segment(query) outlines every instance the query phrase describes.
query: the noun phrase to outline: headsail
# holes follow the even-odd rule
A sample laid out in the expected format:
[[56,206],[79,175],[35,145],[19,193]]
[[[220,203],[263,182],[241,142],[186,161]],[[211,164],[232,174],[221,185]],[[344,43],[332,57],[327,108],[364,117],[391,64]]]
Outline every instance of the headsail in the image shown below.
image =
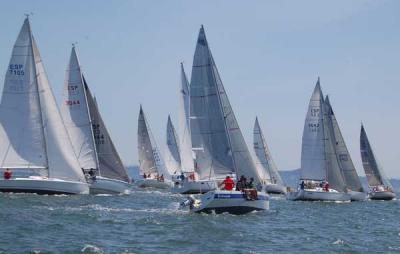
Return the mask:
[[146,119],[141,105],[140,109],[138,121],[138,143],[139,163],[139,167],[141,174],[145,173],[148,174],[157,174],[164,175],[164,179],[171,179],[171,176],[167,169],[166,170],[165,164],[157,146]]
[[189,83],[186,76],[182,62],[181,64],[181,82],[180,97],[179,120],[179,137],[181,164],[182,170],[185,172],[194,172],[194,164],[190,128],[190,104]]
[[203,26],[201,27],[198,38],[194,57],[190,87],[191,117],[192,144],[196,154],[196,161],[200,169],[199,173],[201,178],[207,177],[207,173],[212,171],[215,177],[223,177],[234,172],[238,175],[243,175],[254,178],[256,182],[260,182],[260,177],[258,173],[254,162],[250,154],[233,112],[207,42]]
[[117,179],[122,181],[129,182],[130,180],[126,170],[113,142],[104,122],[99,111],[97,103],[92,95],[84,77],[82,75],[86,92],[93,131],[96,148],[99,164],[100,175],[107,178],[113,179]]
[[328,95],[326,96],[325,103],[327,113],[330,118],[332,124],[333,134],[333,142],[336,152],[336,154],[345,183],[347,188],[351,190],[359,192],[363,192],[363,188],[360,181],[348,150],[343,137],[340,130],[337,120],[331,106]]
[[167,143],[166,160],[165,158],[167,168],[172,175],[176,172],[180,172],[181,170],[181,161],[179,144],[179,140],[176,134],[176,132],[171,120],[170,116],[168,116],[167,127],[166,135],[167,139]]
[[82,169],[98,169],[98,161],[94,139],[90,114],[89,113],[87,96],[85,87],[84,86],[83,77],[77,54],[76,53],[75,46],[73,46],[71,52],[68,68],[66,72],[66,79],[64,84],[63,99],[60,109],[76,155]]
[[305,122],[303,133],[302,142],[301,165],[301,174],[300,179],[305,180],[316,180],[321,181],[326,179],[325,152],[324,127],[323,118],[323,96],[321,91],[319,77],[310,100]]
[[266,142],[258,121],[258,118],[256,118],[254,126],[253,135],[254,146],[254,150],[264,169],[267,173],[268,178],[267,179],[274,183],[276,183],[282,185],[284,184],[282,179],[278,171],[275,163],[272,158],[271,154]]
[[384,185],[389,187],[393,190],[392,186],[379,165],[377,161],[374,153],[370,144],[366,133],[363,125],[361,126],[360,141],[360,148],[363,166],[364,170],[367,177],[369,186],[375,186]]

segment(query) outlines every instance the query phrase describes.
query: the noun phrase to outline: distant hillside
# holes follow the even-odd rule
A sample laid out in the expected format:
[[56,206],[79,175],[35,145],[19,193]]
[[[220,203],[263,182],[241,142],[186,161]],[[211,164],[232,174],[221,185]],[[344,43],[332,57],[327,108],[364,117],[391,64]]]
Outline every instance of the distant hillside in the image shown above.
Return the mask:
[[[300,175],[300,169],[296,169],[294,170],[290,170],[280,171],[281,176],[287,185],[296,188],[298,184],[298,182]],[[129,166],[127,167],[129,175],[135,179],[139,178],[139,171],[138,166]],[[390,179],[391,184],[392,183],[393,187],[396,192],[400,192],[400,179]],[[365,176],[361,176],[360,178],[363,186],[367,191],[368,187],[367,180]]]

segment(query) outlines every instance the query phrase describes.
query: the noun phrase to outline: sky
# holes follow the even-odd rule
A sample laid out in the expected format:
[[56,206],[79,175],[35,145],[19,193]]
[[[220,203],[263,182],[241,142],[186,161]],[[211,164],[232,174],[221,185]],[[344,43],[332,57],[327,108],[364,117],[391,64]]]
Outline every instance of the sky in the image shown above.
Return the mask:
[[204,25],[209,44],[226,90],[244,136],[252,149],[252,133],[254,121],[257,115],[276,165],[282,170],[296,169],[300,167],[302,133],[309,100],[319,75],[323,92],[328,95],[355,165],[359,174],[364,176],[359,149],[359,134],[362,121],[378,159],[389,177],[400,178],[400,169],[398,161],[400,154],[400,120],[399,116],[400,104],[400,1],[393,0],[369,1],[348,0],[330,1],[311,0],[299,1],[248,1],[224,0],[180,1],[130,0],[106,1],[98,0],[38,1],[20,0],[17,5],[15,1],[1,1],[0,14],[0,83],[3,84],[12,48],[26,13],[31,13],[31,25],[53,90],[59,103],[72,43],[76,43],[81,65],[89,86],[96,97],[103,117],[125,165],[137,165],[137,119],[141,103],[161,151],[165,148],[166,125],[168,113],[177,127],[179,99],[180,62],[184,63],[187,74],[190,78],[195,45],[200,26]]

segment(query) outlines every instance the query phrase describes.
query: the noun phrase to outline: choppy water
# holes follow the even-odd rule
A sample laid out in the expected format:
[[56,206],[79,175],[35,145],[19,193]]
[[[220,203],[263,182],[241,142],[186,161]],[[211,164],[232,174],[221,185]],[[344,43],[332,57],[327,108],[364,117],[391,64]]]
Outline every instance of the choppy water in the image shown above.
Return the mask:
[[265,212],[258,212],[243,216],[225,215],[204,215],[192,214],[179,209],[179,202],[183,200],[183,196],[152,190],[143,190],[135,189],[131,195],[115,196],[43,196],[28,194],[0,194],[0,253],[231,253],[390,253],[400,253],[400,201],[375,201],[348,203],[293,202],[273,197],[270,203],[271,209]]

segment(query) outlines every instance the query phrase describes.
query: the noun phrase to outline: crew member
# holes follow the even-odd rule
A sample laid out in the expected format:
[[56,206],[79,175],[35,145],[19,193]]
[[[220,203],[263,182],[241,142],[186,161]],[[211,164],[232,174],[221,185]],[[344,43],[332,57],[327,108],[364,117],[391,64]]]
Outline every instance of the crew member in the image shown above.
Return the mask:
[[229,190],[229,191],[233,190],[233,189],[235,185],[234,181],[229,177],[231,176],[227,176],[224,181],[223,181],[221,185],[224,185],[223,189],[225,190]]
[[8,167],[4,172],[3,177],[4,175],[4,179],[8,180],[12,178],[12,172]]

